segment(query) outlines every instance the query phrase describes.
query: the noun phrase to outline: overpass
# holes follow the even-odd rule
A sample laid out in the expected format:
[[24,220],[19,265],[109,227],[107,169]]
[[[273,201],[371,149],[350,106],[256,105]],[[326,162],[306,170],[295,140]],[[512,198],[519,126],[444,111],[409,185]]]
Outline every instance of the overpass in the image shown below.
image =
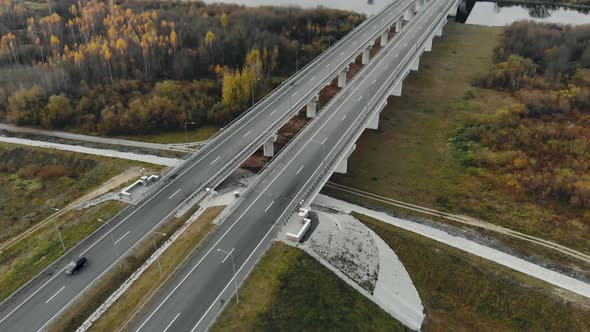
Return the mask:
[[[238,201],[224,211],[218,219],[221,225],[219,231],[202,246],[175,275],[170,277],[165,286],[158,290],[149,305],[129,321],[134,331],[205,331],[232,297],[238,284],[243,281],[270,245],[282,226],[291,218],[297,218],[296,213],[310,202],[333,172],[346,170],[346,160],[353,149],[355,142],[366,128],[377,128],[379,114],[387,102],[388,96],[401,94],[404,79],[411,70],[418,70],[420,54],[431,49],[433,37],[441,34],[449,13],[456,10],[457,0],[431,0],[426,3],[421,3],[417,15],[401,27],[398,33],[336,97],[290,142],[247,190]],[[232,259],[235,263],[236,271],[234,275]],[[403,322],[405,317],[397,317]]]
[[[181,207],[190,202],[197,202],[206,195],[206,188],[214,188],[236,169],[259,148],[264,147],[265,156],[274,156],[274,138],[277,131],[304,107],[310,117],[315,117],[318,92],[336,78],[340,86],[347,86],[346,71],[357,56],[362,55],[365,63],[369,60],[368,49],[378,40],[387,43],[392,28],[399,32],[405,20],[410,20],[423,4],[421,0],[404,0],[392,3],[377,15],[368,19],[248,111],[234,121],[209,141],[201,150],[167,173],[158,184],[137,203],[127,208],[65,254],[0,304],[0,331],[33,331],[46,328],[52,321],[68,308],[108,272],[115,268],[139,243],[146,239],[162,224],[175,215]],[[87,268],[75,277],[66,277],[63,272],[69,261],[82,255],[90,259]],[[220,235],[221,229],[215,232]]]

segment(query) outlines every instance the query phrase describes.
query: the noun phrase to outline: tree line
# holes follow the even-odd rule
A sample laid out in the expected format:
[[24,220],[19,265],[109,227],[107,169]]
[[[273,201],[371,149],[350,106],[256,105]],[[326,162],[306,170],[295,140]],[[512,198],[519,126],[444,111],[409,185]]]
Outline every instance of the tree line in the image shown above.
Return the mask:
[[[21,0],[0,0],[0,74],[0,119],[18,124],[57,128],[71,128],[108,134],[141,133],[170,130],[187,120],[203,123],[225,123],[247,108],[251,99],[257,99],[275,86],[282,78],[294,71],[296,50],[304,48],[299,60],[304,63],[316,56],[329,45],[362,22],[364,18],[350,12],[334,10],[262,7],[251,8],[235,5],[206,5],[201,2],[119,1],[79,0],[30,2]],[[161,84],[173,84],[186,95],[184,101],[173,100],[176,96],[161,96]]]

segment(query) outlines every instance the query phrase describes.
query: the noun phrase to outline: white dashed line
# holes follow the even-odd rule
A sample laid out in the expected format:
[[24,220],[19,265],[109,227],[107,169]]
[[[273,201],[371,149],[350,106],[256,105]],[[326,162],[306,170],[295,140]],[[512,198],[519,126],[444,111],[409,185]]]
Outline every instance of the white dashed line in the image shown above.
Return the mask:
[[131,232],[129,231],[128,230],[125,234],[116,241],[115,240],[115,244],[116,244],[122,240],[124,238]]
[[62,291],[65,287],[64,285],[62,288],[58,290],[55,294],[48,299],[45,303],[46,305],[49,302]]

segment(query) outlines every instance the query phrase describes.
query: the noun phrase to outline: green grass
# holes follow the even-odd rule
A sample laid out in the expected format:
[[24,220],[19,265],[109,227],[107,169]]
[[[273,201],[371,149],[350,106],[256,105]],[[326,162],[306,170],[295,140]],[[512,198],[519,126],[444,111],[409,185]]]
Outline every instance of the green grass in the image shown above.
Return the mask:
[[590,331],[590,300],[562,290],[555,290],[551,285],[440,243],[362,215],[354,214],[357,218],[374,231],[395,251],[411,277],[426,309],[425,331],[510,331],[519,330],[542,331]]
[[[4,230],[0,236],[0,243],[24,231],[55,212],[51,208],[63,208],[76,199],[89,192],[116,175],[131,167],[142,165],[141,163],[79,154],[69,152],[19,146],[8,144],[0,144],[0,226]],[[48,166],[60,166],[69,174],[65,176],[47,177],[32,174],[26,169],[50,167]]]
[[[0,301],[4,299],[58,258],[64,253],[56,232],[54,224],[50,223],[36,231],[31,235],[0,253]],[[97,220],[99,218],[108,220],[124,207],[125,203],[117,202],[108,202],[80,211],[69,211],[60,216],[57,222],[61,230],[66,249],[71,248],[95,230],[101,225]]]
[[232,301],[217,320],[211,331],[403,331],[404,327],[372,302],[359,293],[314,259],[299,249],[277,242],[272,246],[240,289],[240,305]]
[[[128,139],[155,143],[169,144],[178,143],[186,143],[186,136],[184,131],[179,131],[177,132],[173,132],[150,135],[129,136],[124,138]],[[218,132],[220,128],[215,126],[205,126],[192,130],[189,129],[188,134],[190,142],[205,141]]]
[[448,23],[442,37],[434,40],[433,52],[422,55],[419,71],[411,74],[404,82],[403,97],[389,99],[389,104],[381,114],[380,129],[375,131],[366,131],[357,143],[357,148],[349,160],[348,175],[333,175],[335,182],[389,197],[458,214],[464,214],[526,233],[555,241],[587,253],[590,248],[589,227],[576,217],[582,212],[565,211],[563,207],[537,201],[533,198],[517,196],[503,183],[483,169],[466,167],[461,161],[461,151],[455,151],[449,143],[457,130],[465,120],[471,117],[486,117],[502,107],[516,102],[509,94],[471,87],[471,81],[479,73],[485,71],[492,60],[491,55],[503,28],[477,26]]

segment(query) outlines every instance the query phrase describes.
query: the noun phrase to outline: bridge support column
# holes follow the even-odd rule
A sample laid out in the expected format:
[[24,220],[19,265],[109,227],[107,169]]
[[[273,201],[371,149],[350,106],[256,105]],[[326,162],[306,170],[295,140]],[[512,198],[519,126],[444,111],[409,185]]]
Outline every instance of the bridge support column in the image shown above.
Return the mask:
[[317,110],[317,104],[319,99],[318,95],[316,95],[307,103],[306,112],[307,117],[309,118],[313,118],[316,116]]
[[391,96],[396,96],[398,97],[402,95],[403,80],[400,80],[399,83],[396,84],[390,93]]
[[362,63],[363,65],[367,65],[369,63],[370,57],[370,53],[371,47],[367,47],[364,51],[363,49],[362,58]]
[[403,23],[402,25],[402,18],[399,18],[395,23],[395,32],[399,33],[401,31]]
[[414,10],[416,13],[420,11],[422,6],[421,5],[421,0],[416,0],[415,4],[414,5]]
[[403,17],[405,21],[410,21],[412,18],[412,11],[413,10],[409,9],[405,11]]
[[268,141],[264,143],[263,148],[263,153],[265,157],[274,157],[274,144],[277,140],[277,135],[275,134],[273,134],[269,139]]
[[334,172],[337,173],[342,174],[346,174],[347,172],[347,161],[350,156],[355,149],[356,148],[356,144],[354,144],[347,153],[346,155],[340,163],[339,163]]
[[346,86],[347,80],[347,73],[349,69],[347,66],[346,68],[341,71],[338,76],[338,87],[342,88]]
[[410,66],[410,70],[414,71],[418,71],[419,67],[420,55],[418,55],[412,62]]
[[388,27],[381,35],[381,46],[384,47],[388,42],[389,33],[390,29]]
[[443,30],[442,26],[438,28],[437,29],[435,33],[435,34],[437,37],[441,37],[443,32]]
[[426,41],[424,50],[427,52],[431,52],[432,48],[432,44],[433,40],[434,39],[430,38]]
[[386,100],[378,107],[379,111],[374,115],[368,123],[366,127],[366,129],[371,129],[375,130],[378,129],[379,125],[380,114],[387,104],[387,100]]

